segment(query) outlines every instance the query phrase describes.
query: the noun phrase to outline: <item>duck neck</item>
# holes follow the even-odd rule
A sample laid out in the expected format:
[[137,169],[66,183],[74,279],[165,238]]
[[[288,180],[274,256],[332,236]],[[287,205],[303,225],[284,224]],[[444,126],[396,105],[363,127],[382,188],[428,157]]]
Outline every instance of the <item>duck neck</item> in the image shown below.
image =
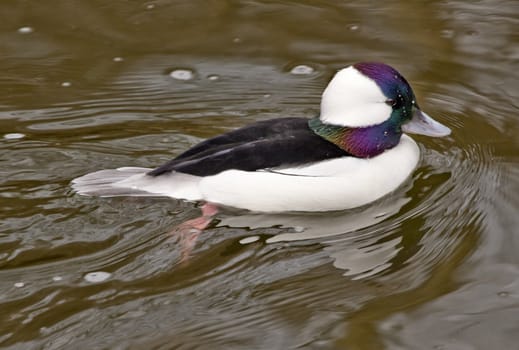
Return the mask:
[[334,144],[355,157],[364,158],[370,158],[378,155],[386,150],[394,147],[399,143],[402,132],[398,124],[389,119],[380,124],[366,127],[348,127],[322,123],[319,117],[317,117],[309,120],[308,124],[311,130],[321,137]]

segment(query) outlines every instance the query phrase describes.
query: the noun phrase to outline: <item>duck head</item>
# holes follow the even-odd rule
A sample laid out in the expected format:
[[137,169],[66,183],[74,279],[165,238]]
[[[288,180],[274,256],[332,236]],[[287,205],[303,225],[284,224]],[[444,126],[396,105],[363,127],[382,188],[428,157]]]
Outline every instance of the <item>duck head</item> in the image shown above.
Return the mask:
[[311,120],[309,124],[314,132],[336,144],[354,156],[363,157],[373,157],[398,144],[402,133],[406,132],[431,136],[445,136],[450,134],[450,129],[436,121],[420,110],[414,94],[411,87],[405,78],[393,68],[385,64],[376,62],[361,62],[340,70],[329,83],[322,96],[320,117]]

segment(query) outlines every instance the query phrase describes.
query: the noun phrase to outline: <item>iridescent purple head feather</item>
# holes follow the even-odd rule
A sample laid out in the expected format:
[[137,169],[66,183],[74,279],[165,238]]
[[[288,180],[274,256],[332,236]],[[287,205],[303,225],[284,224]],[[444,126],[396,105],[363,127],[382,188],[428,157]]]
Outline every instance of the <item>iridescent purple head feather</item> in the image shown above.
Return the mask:
[[406,79],[396,70],[390,66],[383,63],[375,62],[361,62],[353,65],[353,67],[366,76],[374,81],[388,98],[391,98],[399,94],[403,94],[407,97],[415,97],[410,86]]

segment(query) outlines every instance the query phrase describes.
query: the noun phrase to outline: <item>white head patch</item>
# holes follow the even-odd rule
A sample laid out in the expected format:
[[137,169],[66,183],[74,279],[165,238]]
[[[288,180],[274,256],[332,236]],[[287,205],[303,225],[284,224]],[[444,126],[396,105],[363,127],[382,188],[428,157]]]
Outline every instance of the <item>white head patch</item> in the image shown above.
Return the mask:
[[322,97],[320,118],[322,122],[330,124],[351,127],[365,127],[382,123],[390,117],[392,109],[386,102],[387,98],[377,84],[371,79],[365,76],[352,66],[338,71],[324,91]]

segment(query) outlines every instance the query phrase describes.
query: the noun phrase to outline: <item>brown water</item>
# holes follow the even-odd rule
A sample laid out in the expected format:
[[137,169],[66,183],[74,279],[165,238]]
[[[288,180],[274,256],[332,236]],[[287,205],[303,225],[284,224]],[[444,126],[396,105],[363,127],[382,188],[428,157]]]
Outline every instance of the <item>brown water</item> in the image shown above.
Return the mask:
[[[386,2],[262,1],[69,1],[5,0],[0,3],[0,335],[0,346],[9,349],[293,349],[518,349],[519,336],[519,4],[516,0]],[[179,265],[180,248],[167,234],[174,226],[199,214],[196,205],[168,199],[102,199],[76,196],[70,189],[70,180],[89,171],[128,165],[154,167],[203,139],[254,121],[283,116],[315,116],[321,93],[334,70],[364,60],[381,60],[398,68],[412,84],[424,110],[453,129],[452,136],[442,139],[415,137],[423,152],[422,162],[410,181],[390,197],[360,210],[306,215],[258,215],[227,211],[201,237],[188,264]]]

